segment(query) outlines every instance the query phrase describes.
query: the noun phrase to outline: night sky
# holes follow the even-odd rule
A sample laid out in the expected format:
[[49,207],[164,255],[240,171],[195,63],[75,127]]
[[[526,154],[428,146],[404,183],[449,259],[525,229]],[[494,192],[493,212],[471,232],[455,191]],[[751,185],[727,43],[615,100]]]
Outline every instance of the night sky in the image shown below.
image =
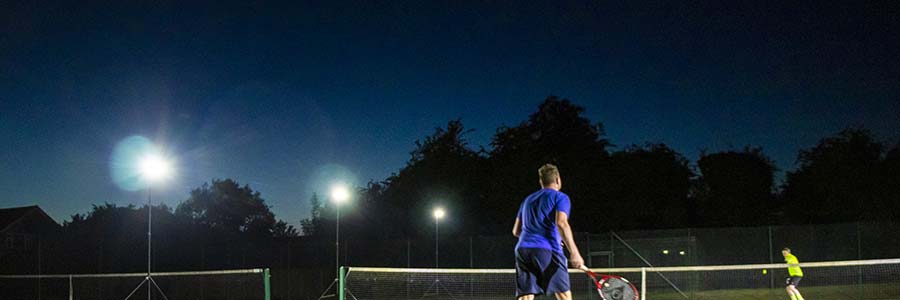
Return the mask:
[[278,217],[295,225],[308,214],[308,199],[314,191],[324,195],[333,180],[346,180],[362,186],[371,179],[380,181],[403,167],[415,142],[456,117],[475,132],[469,136],[473,147],[486,146],[497,127],[524,121],[547,95],[558,95],[586,108],[586,117],[604,123],[609,138],[620,149],[633,143],[664,142],[695,162],[701,150],[718,151],[758,145],[775,160],[781,172],[793,170],[797,152],[848,126],[864,126],[889,145],[900,141],[900,15],[897,2],[829,1],[790,2],[686,1],[682,3],[632,4],[594,2],[417,1],[412,3],[319,1],[329,4],[197,4],[121,1],[109,3],[6,1],[0,9],[0,207],[38,204],[59,222],[102,202],[139,205],[147,200],[145,192],[123,190],[110,178],[110,158],[117,143],[136,134],[157,142],[177,159],[177,176],[154,190],[155,198],[173,206],[187,198],[190,190],[214,178],[232,178],[261,192]]

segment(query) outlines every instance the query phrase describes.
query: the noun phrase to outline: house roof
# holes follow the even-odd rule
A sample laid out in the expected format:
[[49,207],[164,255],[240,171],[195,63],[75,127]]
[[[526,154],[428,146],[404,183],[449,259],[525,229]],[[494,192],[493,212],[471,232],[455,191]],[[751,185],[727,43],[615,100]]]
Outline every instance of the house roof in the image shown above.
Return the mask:
[[47,218],[50,219],[42,209],[36,205],[31,206],[9,208],[0,209],[0,232],[2,232],[15,223],[27,216],[33,213],[41,214]]

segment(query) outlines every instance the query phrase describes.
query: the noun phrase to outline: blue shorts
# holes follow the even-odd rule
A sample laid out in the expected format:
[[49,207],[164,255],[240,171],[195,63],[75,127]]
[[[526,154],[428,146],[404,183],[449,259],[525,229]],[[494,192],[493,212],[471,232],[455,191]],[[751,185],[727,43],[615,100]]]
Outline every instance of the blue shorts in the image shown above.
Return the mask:
[[567,259],[561,254],[548,249],[536,248],[520,248],[516,250],[516,274],[517,278],[516,289],[516,297],[531,294],[537,295],[548,294],[570,291],[569,277],[567,267]]

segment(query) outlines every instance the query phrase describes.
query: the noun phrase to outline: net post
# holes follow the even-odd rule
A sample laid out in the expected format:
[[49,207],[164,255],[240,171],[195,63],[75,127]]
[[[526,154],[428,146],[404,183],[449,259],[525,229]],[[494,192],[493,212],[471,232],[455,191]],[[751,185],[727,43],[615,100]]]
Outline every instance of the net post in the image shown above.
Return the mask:
[[337,290],[338,296],[338,300],[345,300],[345,267],[341,266],[339,270],[339,277],[338,292]]
[[646,268],[642,266],[641,271],[641,300],[646,300],[646,288],[647,284],[646,275]]
[[73,294],[73,289],[72,276],[71,273],[68,277],[69,289],[69,300],[73,300],[74,299]]
[[267,300],[271,300],[271,295],[270,286],[271,288],[270,281],[270,269],[266,267],[263,271],[264,287],[264,299]]

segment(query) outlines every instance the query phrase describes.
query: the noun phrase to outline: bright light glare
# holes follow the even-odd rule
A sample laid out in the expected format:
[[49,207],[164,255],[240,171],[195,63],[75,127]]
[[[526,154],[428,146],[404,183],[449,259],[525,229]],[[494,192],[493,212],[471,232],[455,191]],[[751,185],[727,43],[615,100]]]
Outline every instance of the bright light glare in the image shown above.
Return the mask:
[[331,195],[332,201],[337,204],[340,204],[345,202],[350,198],[350,194],[348,190],[345,186],[341,185],[337,185],[333,187],[332,186]]
[[663,250],[662,253],[666,255],[670,254],[669,253],[669,250]]
[[443,208],[437,207],[439,208],[435,208],[433,212],[433,215],[435,219],[442,219],[445,215],[445,211]]
[[172,173],[172,169],[168,161],[158,155],[152,154],[142,158],[139,164],[140,173],[149,181],[157,181],[167,177]]
[[685,255],[685,251],[681,250],[683,251],[679,251],[679,255],[683,255],[681,256]]

